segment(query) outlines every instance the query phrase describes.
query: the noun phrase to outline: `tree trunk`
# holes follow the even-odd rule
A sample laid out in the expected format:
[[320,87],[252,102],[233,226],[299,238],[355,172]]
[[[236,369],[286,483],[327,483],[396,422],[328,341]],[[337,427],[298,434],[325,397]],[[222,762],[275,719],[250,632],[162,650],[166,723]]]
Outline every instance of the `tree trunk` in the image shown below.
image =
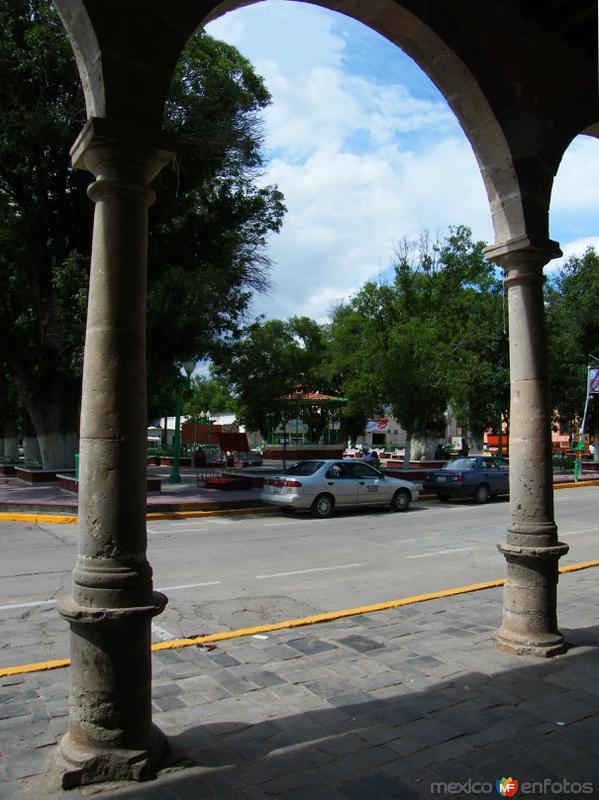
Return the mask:
[[58,375],[44,381],[43,388],[32,391],[29,376],[19,374],[16,381],[21,400],[34,426],[40,448],[42,467],[48,470],[73,470],[75,466],[75,455],[78,450],[79,432],[80,384]]
[[6,420],[4,426],[4,452],[7,458],[8,458],[15,462],[18,461],[18,455],[19,457],[18,449],[17,428],[15,420]]
[[410,468],[411,455],[412,451],[412,440],[413,432],[411,426],[406,429],[406,440],[404,454],[404,460],[403,464],[402,469],[407,470]]
[[23,426],[24,430],[23,437],[23,451],[24,461],[26,465],[30,464],[35,461],[42,463],[41,451],[35,430],[27,412],[23,411]]
[[415,435],[413,437],[413,460],[430,460],[434,459],[434,454],[439,440],[441,436],[438,432],[428,431],[423,434]]

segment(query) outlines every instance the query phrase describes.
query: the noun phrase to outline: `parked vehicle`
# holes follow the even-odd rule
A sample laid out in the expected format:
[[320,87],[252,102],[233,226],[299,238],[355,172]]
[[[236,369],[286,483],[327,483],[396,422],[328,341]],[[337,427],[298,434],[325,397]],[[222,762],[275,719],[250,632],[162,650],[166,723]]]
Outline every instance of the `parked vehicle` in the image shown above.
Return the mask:
[[385,475],[380,471],[360,460],[345,460],[320,459],[300,461],[294,464],[285,471],[265,479],[261,498],[263,502],[280,507],[285,511],[310,510],[314,516],[322,518],[329,517],[336,508],[372,505],[389,505],[392,511],[403,512],[407,511],[411,502],[417,498],[419,491],[414,483]]
[[463,497],[472,496],[479,503],[485,503],[490,497],[509,494],[509,470],[492,457],[473,456],[450,459],[443,467],[436,471],[427,473],[423,486],[424,491],[436,493],[440,501],[447,501],[452,497]]

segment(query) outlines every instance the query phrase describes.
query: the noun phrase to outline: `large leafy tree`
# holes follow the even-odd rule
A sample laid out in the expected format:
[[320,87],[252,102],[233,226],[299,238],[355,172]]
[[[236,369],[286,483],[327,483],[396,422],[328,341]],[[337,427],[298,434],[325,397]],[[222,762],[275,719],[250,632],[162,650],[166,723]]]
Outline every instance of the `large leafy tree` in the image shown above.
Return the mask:
[[[591,247],[581,257],[571,257],[561,270],[551,276],[546,285],[546,302],[552,399],[560,422],[574,430],[580,423],[585,405],[589,356],[599,357],[599,254]],[[591,403],[587,430],[594,431],[595,442],[599,441],[599,401],[596,397]],[[599,461],[599,448],[595,446],[595,459]]]
[[457,406],[466,423],[487,427],[493,418],[496,387],[494,358],[499,358],[503,350],[494,348],[488,341],[495,314],[500,307],[499,282],[490,263],[483,257],[483,242],[473,242],[469,228],[462,226],[450,230],[445,242],[433,242],[427,234],[414,241],[405,240],[396,247],[392,280],[387,283],[368,282],[346,307],[337,310],[332,328],[334,351],[346,350],[346,342],[354,345],[343,366],[344,392],[349,401],[364,409],[370,401],[374,410],[383,403],[389,404],[393,414],[407,432],[406,465],[410,457],[413,438],[425,450],[429,441],[443,435],[445,426],[444,412],[451,400]]
[[[36,428],[45,467],[64,467],[71,464],[77,440],[78,411],[93,208],[84,192],[91,176],[71,169],[68,151],[85,121],[83,97],[71,50],[53,8],[41,0],[0,0],[0,23],[4,32],[0,43],[0,279],[4,288],[0,302],[0,355]],[[264,247],[268,233],[279,229],[284,212],[281,194],[274,188],[257,186],[262,163],[259,113],[270,100],[263,83],[240,53],[202,33],[191,40],[178,66],[168,102],[165,127],[181,137],[176,163],[157,180],[158,201],[151,213],[148,318],[149,379],[155,411],[167,404],[179,361],[217,355],[224,342],[237,335],[251,292],[267,287],[268,265]]]
[[[287,321],[277,320],[258,320],[246,328],[242,337],[218,369],[220,376],[225,379],[238,401],[238,416],[248,429],[260,431],[264,439],[268,438],[273,430],[298,415],[303,416],[315,435],[318,433],[314,407],[301,403],[295,403],[290,397],[298,387],[307,391],[327,393],[331,388],[326,375],[326,362],[327,342],[325,330],[314,321],[306,317],[294,317]],[[318,413],[322,427],[324,416]]]

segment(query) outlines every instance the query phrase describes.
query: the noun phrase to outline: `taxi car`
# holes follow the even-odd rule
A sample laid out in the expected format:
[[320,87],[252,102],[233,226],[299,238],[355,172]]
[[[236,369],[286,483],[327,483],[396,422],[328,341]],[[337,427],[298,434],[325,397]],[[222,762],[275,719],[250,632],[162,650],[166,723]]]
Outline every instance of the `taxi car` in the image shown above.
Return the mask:
[[412,482],[388,476],[360,460],[312,459],[297,462],[284,471],[265,478],[261,499],[265,503],[280,507],[283,511],[308,510],[316,517],[325,518],[330,516],[336,508],[374,505],[388,505],[392,511],[405,512],[418,496],[419,490]]

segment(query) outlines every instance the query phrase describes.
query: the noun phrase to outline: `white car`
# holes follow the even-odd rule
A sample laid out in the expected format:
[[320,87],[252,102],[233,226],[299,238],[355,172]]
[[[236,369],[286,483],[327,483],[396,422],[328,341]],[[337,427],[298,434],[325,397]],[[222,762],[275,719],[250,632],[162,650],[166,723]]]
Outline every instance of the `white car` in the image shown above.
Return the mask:
[[264,503],[280,507],[283,511],[310,510],[314,516],[322,518],[329,517],[336,508],[373,505],[388,505],[392,511],[407,511],[411,502],[418,497],[419,491],[414,483],[385,475],[381,471],[359,460],[314,459],[297,462],[283,472],[265,478],[261,498]]

